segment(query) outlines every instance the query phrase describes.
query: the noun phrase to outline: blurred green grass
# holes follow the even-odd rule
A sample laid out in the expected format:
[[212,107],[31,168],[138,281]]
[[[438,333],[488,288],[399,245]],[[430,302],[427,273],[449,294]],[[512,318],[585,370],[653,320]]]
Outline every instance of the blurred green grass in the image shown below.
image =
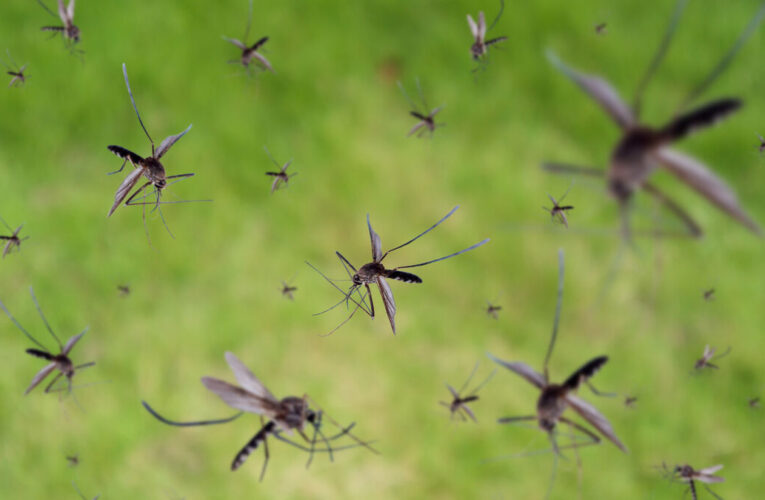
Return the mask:
[[[762,413],[748,408],[747,399],[762,393],[763,244],[664,173],[656,177],[702,224],[708,236],[702,242],[642,241],[618,263],[614,281],[605,286],[620,243],[614,237],[575,232],[577,228],[616,227],[616,207],[596,187],[580,181],[570,193],[572,231],[553,231],[539,206],[568,188],[570,180],[544,175],[537,166],[548,159],[603,166],[618,135],[601,111],[544,61],[543,50],[550,47],[571,65],[606,76],[628,97],[659,41],[673,5],[667,0],[649,10],[643,2],[510,2],[495,32],[509,36],[484,73],[473,74],[465,14],[483,9],[493,18],[495,2],[380,1],[341,3],[290,0],[271,5],[256,1],[252,36],[270,35],[266,49],[277,73],[245,79],[224,62],[237,54],[219,35],[242,36],[247,2],[78,2],[75,20],[82,30],[83,63],[38,31],[52,20],[31,0],[0,6],[0,40],[19,63],[29,62],[27,86],[0,91],[0,215],[32,237],[19,252],[0,262],[0,297],[23,324],[49,345],[27,294],[32,284],[55,330],[64,338],[89,325],[90,331],[74,352],[77,359],[99,362],[77,382],[108,381],[77,393],[84,408],[40,394],[21,395],[39,365],[23,353],[29,342],[0,317],[0,406],[0,498],[74,498],[71,481],[106,498],[225,498],[240,496],[306,498],[542,498],[552,463],[550,456],[482,463],[485,459],[546,446],[540,432],[494,424],[496,417],[534,412],[535,390],[507,371],[500,371],[475,406],[480,425],[454,425],[436,401],[447,397],[444,381],[457,385],[480,359],[482,374],[492,369],[484,352],[541,366],[555,301],[556,248],[566,250],[567,274],[561,333],[550,371],[559,380],[595,354],[608,353],[610,362],[594,381],[599,388],[639,396],[636,409],[624,409],[621,399],[595,401],[632,452],[625,456],[609,444],[583,451],[585,498],[679,498],[683,487],[664,482],[653,466],[686,461],[697,467],[723,462],[726,482],[715,490],[725,498],[751,498],[763,489]],[[304,469],[304,454],[274,445],[267,478],[259,484],[260,452],[235,474],[228,471],[229,461],[259,426],[252,415],[220,428],[176,429],[157,423],[139,406],[142,398],[173,419],[225,416],[230,411],[198,382],[204,374],[230,379],[223,351],[234,351],[278,396],[307,392],[340,422],[357,421],[359,436],[378,440],[381,457],[354,450]],[[387,248],[433,223],[457,203],[463,207],[449,222],[390,261],[395,265],[439,256],[490,235],[491,244],[458,259],[421,270],[422,286],[394,284],[400,335],[392,337],[386,319],[358,317],[329,338],[319,338],[341,320],[341,315],[310,316],[337,300],[334,291],[303,263],[307,259],[334,277],[343,273],[332,252],[340,249],[354,264],[368,258],[367,211]],[[745,99],[746,107],[725,123],[683,143],[681,149],[702,158],[734,186],[755,218],[765,222],[765,207],[759,196],[762,162],[754,146],[764,103],[761,28],[706,97],[732,95]],[[691,2],[667,59],[647,92],[645,114],[650,123],[660,123],[728,48],[756,10],[757,2]],[[195,125],[163,160],[169,174],[195,172],[197,176],[173,187],[175,199],[213,198],[213,204],[169,206],[163,211],[176,237],[171,240],[155,216],[148,221],[154,247],[147,245],[139,211],[121,207],[110,220],[105,217],[120,179],[104,175],[120,163],[105,147],[116,143],[145,155],[149,147],[131,109],[119,66],[125,61],[141,114],[155,141]],[[395,80],[412,87],[417,76],[447,125],[430,140],[406,139],[411,120]],[[288,189],[270,196],[264,145],[299,173]],[[694,378],[688,373],[706,343],[734,349],[718,371]],[[552,497],[569,499],[578,486],[575,463],[562,462]],[[294,304],[279,295],[280,280],[294,276],[298,289]],[[497,322],[484,315],[485,301],[496,299],[504,308]],[[65,454],[80,453],[80,466],[68,469]],[[716,300],[704,303],[702,290],[716,287]],[[606,36],[595,36],[594,24],[608,22]],[[131,296],[119,297],[117,284],[130,284]]]

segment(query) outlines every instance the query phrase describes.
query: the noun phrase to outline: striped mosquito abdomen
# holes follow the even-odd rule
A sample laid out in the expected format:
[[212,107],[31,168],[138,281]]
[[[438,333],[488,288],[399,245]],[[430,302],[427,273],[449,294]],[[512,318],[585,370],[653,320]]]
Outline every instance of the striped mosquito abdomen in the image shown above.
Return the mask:
[[573,373],[561,386],[568,391],[573,391],[577,390],[581,383],[585,381],[594,375],[608,360],[608,356],[599,356],[589,361]]
[[415,275],[411,273],[401,271],[395,270],[385,270],[384,276],[391,279],[402,281],[406,283],[422,283],[422,279]]
[[26,349],[26,352],[31,355],[38,358],[44,359],[48,361],[52,361],[54,360],[54,356],[48,352],[33,348],[28,348],[30,349]]
[[268,421],[256,434],[238,453],[232,462],[231,469],[233,471],[237,470],[246,460],[259,446],[263,442],[264,442],[270,433],[274,432],[276,425],[273,421]]

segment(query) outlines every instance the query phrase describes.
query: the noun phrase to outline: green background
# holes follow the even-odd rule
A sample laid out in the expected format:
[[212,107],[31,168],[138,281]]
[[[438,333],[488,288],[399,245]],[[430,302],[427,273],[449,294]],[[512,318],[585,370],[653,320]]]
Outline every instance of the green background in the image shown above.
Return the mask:
[[[90,330],[73,352],[75,362],[95,360],[98,365],[74,378],[80,384],[103,382],[77,391],[82,410],[69,398],[22,392],[42,364],[22,351],[31,345],[5,318],[0,318],[0,498],[77,498],[70,481],[103,498],[542,498],[553,462],[550,454],[485,463],[490,458],[547,447],[545,436],[537,430],[494,423],[499,416],[533,414],[536,389],[502,368],[473,405],[480,424],[452,422],[439,401],[448,397],[444,382],[459,386],[479,359],[478,380],[494,368],[484,353],[541,366],[552,322],[559,246],[566,250],[566,287],[560,336],[551,364],[552,380],[560,380],[594,355],[609,354],[610,361],[593,381],[601,389],[622,394],[617,400],[581,393],[607,416],[631,452],[626,456],[609,443],[581,450],[583,498],[681,498],[684,487],[664,480],[655,465],[687,462],[698,468],[722,462],[725,483],[714,488],[725,499],[752,498],[765,488],[762,413],[746,403],[763,392],[763,243],[663,171],[654,178],[699,221],[707,233],[702,241],[644,239],[620,255],[617,208],[599,183],[576,181],[570,193],[570,231],[553,225],[540,207],[570,187],[572,181],[540,172],[539,162],[549,159],[603,167],[619,135],[602,111],[546,62],[543,52],[551,47],[569,64],[607,77],[629,97],[668,23],[674,2],[663,0],[649,10],[642,1],[511,2],[493,34],[509,36],[485,71],[474,73],[465,14],[483,9],[493,19],[495,2],[256,0],[251,39],[268,34],[267,55],[278,73],[246,78],[226,62],[238,53],[219,36],[242,37],[247,1],[78,2],[75,19],[82,31],[82,61],[38,28],[54,21],[32,0],[0,5],[0,46],[29,67],[26,87],[0,90],[0,214],[13,226],[25,222],[23,251],[0,261],[0,298],[33,335],[52,348],[27,292],[32,285],[57,333],[66,339],[89,324]],[[356,421],[360,437],[377,440],[379,457],[360,449],[337,454],[333,465],[322,456],[306,471],[304,453],[274,442],[267,478],[259,484],[260,449],[238,472],[229,472],[230,460],[259,427],[253,414],[224,426],[192,429],[169,428],[151,418],[139,404],[145,398],[170,419],[222,418],[231,410],[198,382],[204,374],[232,380],[222,353],[232,350],[279,396],[308,394],[341,423]],[[730,182],[755,220],[765,221],[760,193],[765,165],[757,150],[765,106],[762,28],[705,97],[740,96],[747,105],[725,123],[682,142],[680,149],[701,158]],[[491,236],[489,245],[453,260],[420,269],[422,285],[391,283],[399,308],[397,337],[391,334],[386,318],[359,315],[332,336],[320,338],[343,318],[342,310],[312,318],[339,298],[336,292],[304,263],[307,259],[334,278],[342,276],[335,249],[359,265],[370,258],[365,216],[368,211],[386,249],[428,227],[458,203],[462,208],[435,232],[385,260],[391,266],[427,261]],[[645,120],[660,125],[725,52],[755,12],[757,2],[691,1],[667,59],[646,94]],[[193,123],[193,128],[163,160],[169,174],[195,172],[196,176],[167,190],[166,199],[212,198],[214,203],[167,206],[164,213],[176,239],[169,238],[156,214],[146,220],[153,246],[148,245],[138,208],[124,206],[105,218],[122,176],[105,176],[121,164],[105,147],[115,143],[145,155],[150,150],[128,101],[121,70],[125,61],[145,124],[157,142]],[[413,122],[396,80],[413,89],[416,76],[446,124],[431,140],[405,137]],[[301,174],[272,196],[264,145]],[[577,468],[573,453],[560,466],[552,498],[573,498],[577,490]],[[733,350],[713,373],[689,374],[706,343]],[[293,278],[298,289],[294,303],[280,296],[280,281]],[[484,314],[487,299],[504,306],[497,321]],[[638,210],[649,223],[653,206],[644,200]],[[625,393],[640,398],[634,409],[624,408]],[[81,464],[70,469],[64,456],[77,453]],[[702,291],[715,287],[715,300],[704,302]],[[119,296],[118,284],[130,285],[129,297]],[[600,21],[608,23],[604,36],[593,31]]]

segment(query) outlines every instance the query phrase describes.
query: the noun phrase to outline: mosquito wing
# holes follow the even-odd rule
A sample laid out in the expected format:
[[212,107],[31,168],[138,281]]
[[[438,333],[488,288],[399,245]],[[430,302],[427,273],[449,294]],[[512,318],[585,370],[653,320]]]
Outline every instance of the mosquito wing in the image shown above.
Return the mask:
[[87,331],[87,329],[78,334],[70,338],[66,343],[63,349],[61,354],[68,355],[69,353],[77,343],[80,339]]
[[624,444],[618,438],[608,420],[593,406],[582,399],[572,394],[567,394],[565,397],[570,406],[603,435],[624,452],[627,453],[628,451]]
[[483,11],[479,11],[478,22],[478,36],[481,41],[485,40],[486,30],[485,16]]
[[724,482],[724,478],[718,476],[712,475],[724,467],[721,463],[717,465],[708,467],[699,471],[697,471],[697,475],[696,479],[702,482],[709,483],[715,483]]
[[414,134],[419,130],[426,125],[426,122],[423,120],[414,125],[410,130],[407,135],[407,137],[408,137]]
[[273,418],[277,416],[277,407],[269,400],[261,398],[241,388],[215,378],[209,377],[203,377],[201,380],[205,387],[216,394],[227,404],[232,407],[240,410]]
[[396,307],[393,295],[388,283],[382,276],[378,276],[377,280],[385,309],[390,322],[393,333],[396,334],[395,317],[396,311]]
[[243,50],[247,48],[245,44],[237,39],[234,39],[223,36],[222,38],[226,41],[231,43]]
[[191,123],[184,131],[176,135],[168,136],[170,137],[165,138],[159,146],[155,151],[155,158],[159,159],[181,138],[193,127]]
[[72,23],[73,21],[75,5],[75,0],[70,0],[66,10],[67,17],[69,22]]
[[467,21],[469,25],[471,32],[472,36],[477,40],[478,40],[479,34],[478,27],[477,25],[470,14],[468,14],[467,17]]
[[32,380],[29,386],[26,390],[24,394],[26,395],[30,392],[56,368],[56,363],[50,363],[40,370],[35,376]]
[[367,214],[367,221],[370,238],[371,242],[372,256],[374,262],[379,262],[382,257],[381,242],[379,235],[372,229],[370,221],[369,214]]
[[748,216],[740,205],[736,195],[732,189],[728,186],[707,167],[699,161],[691,157],[668,148],[661,148],[654,153],[656,159],[669,171],[732,217],[740,222],[754,233],[760,235],[761,231],[759,225]]
[[111,216],[113,213],[127,196],[139,180],[143,172],[143,168],[136,168],[127,176],[119,187],[115,195],[114,203],[107,216]]
[[257,52],[253,52],[252,56],[256,58],[265,68],[273,73],[275,73],[270,63],[265,56]]
[[58,13],[61,20],[66,26],[68,18],[67,10],[64,4],[64,0],[59,0],[57,1],[58,7]]
[[457,399],[459,398],[459,394],[453,387],[448,384],[446,384],[447,389],[448,389],[454,398]]
[[540,389],[543,389],[546,385],[543,375],[539,373],[523,362],[508,362],[495,357],[487,352],[488,357],[497,363],[521,376],[528,381]]
[[225,354],[225,358],[237,381],[245,390],[261,398],[269,400],[275,403],[279,403],[277,399],[251,371],[232,353],[227,351]]

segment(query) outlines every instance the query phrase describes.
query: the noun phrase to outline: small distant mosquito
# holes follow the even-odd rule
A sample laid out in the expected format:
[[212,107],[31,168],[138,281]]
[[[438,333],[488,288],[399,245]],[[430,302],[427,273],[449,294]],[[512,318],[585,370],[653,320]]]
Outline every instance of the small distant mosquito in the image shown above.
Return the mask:
[[605,35],[606,33],[607,23],[603,22],[601,23],[600,23],[595,26],[595,30],[596,34],[601,35]]
[[69,467],[75,467],[80,464],[78,463],[80,462],[78,454],[74,454],[76,455],[71,455],[65,457],[68,462]]
[[715,289],[711,288],[706,290],[703,293],[703,297],[705,301],[710,301],[714,299]]
[[613,149],[607,170],[556,163],[543,163],[543,169],[560,174],[581,174],[606,178],[609,192],[619,202],[622,219],[622,233],[626,240],[630,239],[628,210],[634,193],[641,189],[653,197],[685,225],[686,230],[682,236],[701,237],[702,229],[684,210],[649,181],[650,174],[659,167],[664,168],[731,217],[756,234],[761,234],[760,227],[742,208],[734,191],[710,169],[698,160],[671,149],[672,145],[696,131],[710,126],[736,112],[743,104],[738,98],[723,98],[714,100],[688,111],[687,107],[696,100],[727,67],[743,44],[752,34],[765,14],[765,6],[761,6],[754,18],[733,46],[709,74],[689,95],[682,103],[674,117],[660,127],[647,126],[640,122],[641,100],[643,92],[665,55],[687,0],[679,0],[670,24],[658,49],[637,88],[632,106],[626,105],[609,82],[597,76],[582,73],[567,66],[552,52],[548,52],[548,58],[552,64],[603,108],[621,129],[621,138]]
[[760,407],[760,397],[756,397],[749,399],[748,403],[749,407],[755,409],[759,409]]
[[[79,42],[80,38],[80,31],[78,27],[74,25],[73,21],[75,5],[75,0],[70,0],[68,5],[64,7],[64,0],[58,0],[58,15],[64,26],[45,26],[40,29],[43,31],[51,31],[61,33],[67,43],[73,45]],[[57,17],[41,0],[37,0],[40,5],[50,14],[55,18]]]
[[0,300],[0,307],[23,334],[39,347],[39,349],[33,348],[26,349],[26,353],[45,360],[49,363],[37,373],[24,394],[28,394],[48,376],[55,370],[60,371],[48,385],[44,392],[49,393],[54,385],[63,374],[67,380],[68,392],[71,393],[72,387],[72,380],[76,371],[96,365],[94,361],[75,366],[69,357],[69,354],[81,337],[87,332],[87,328],[67,341],[65,345],[61,343],[43,314],[32,288],[30,286],[30,294],[39,314],[49,333],[55,340],[59,347],[59,354],[53,354],[38,341],[28,333],[6,308]]
[[[322,314],[331,310],[343,303],[353,302],[356,306],[346,319],[326,335],[330,335],[351,319],[360,308],[373,319],[375,314],[371,290],[369,285],[377,284],[393,333],[396,333],[395,319],[396,307],[392,291],[385,278],[402,281],[408,283],[422,283],[421,278],[411,273],[400,271],[402,269],[420,267],[454,257],[479,247],[488,242],[489,238],[483,240],[465,249],[443,257],[412,265],[399,266],[387,270],[382,263],[387,255],[412,243],[438,226],[453,214],[460,206],[456,206],[445,216],[429,228],[408,241],[383,253],[379,235],[372,229],[368,213],[367,222],[371,243],[373,261],[362,266],[357,270],[338,250],[336,253],[352,282],[350,289],[345,293],[336,284],[308,262],[306,263],[316,271],[344,295],[340,301],[331,307],[317,314]],[[362,286],[367,290],[363,295],[359,290]],[[353,297],[354,292],[358,295],[358,299]],[[366,304],[366,298],[369,298],[369,305]]]
[[492,371],[487,378],[466,395],[461,395],[466,389],[478,369],[479,364],[476,363],[473,370],[468,378],[458,392],[451,385],[446,384],[447,389],[449,390],[453,398],[450,403],[440,401],[439,403],[449,409],[452,419],[457,415],[465,422],[468,417],[477,423],[477,420],[472,410],[467,405],[479,399],[478,393],[493,377],[497,370]]
[[483,60],[488,53],[491,46],[507,39],[507,36],[500,36],[486,41],[486,35],[488,31],[491,31],[500,19],[504,9],[504,0],[500,0],[500,9],[497,15],[487,31],[486,26],[484,12],[480,11],[478,17],[478,23],[476,23],[469,13],[467,19],[474,41],[470,49],[472,58],[477,61]]
[[4,258],[15,249],[20,249],[21,242],[26,241],[29,237],[20,238],[19,233],[23,227],[23,224],[19,226],[14,230],[0,216],[0,220],[3,224],[11,233],[10,235],[0,235],[0,241],[6,241],[2,253],[2,257]]
[[286,171],[291,164],[292,159],[288,161],[283,165],[281,167],[271,154],[267,147],[264,147],[266,153],[279,170],[280,171],[271,171],[264,173],[268,176],[274,177],[270,192],[272,194],[282,186],[287,187],[289,179],[299,174],[296,172],[290,175]]
[[[269,458],[267,439],[270,435],[311,454],[307,466],[309,466],[315,452],[327,452],[332,460],[333,451],[362,446],[373,452],[378,453],[369,443],[360,440],[350,432],[355,423],[343,428],[320,410],[315,412],[308,405],[308,396],[298,397],[289,396],[280,400],[276,398],[248,368],[232,352],[225,352],[225,358],[240,386],[236,386],[224,381],[211,377],[203,377],[202,382],[206,388],[217,395],[228,405],[239,410],[260,415],[269,419],[247,444],[236,455],[231,465],[231,471],[236,471],[263,442],[265,451],[265,459],[260,477],[262,481]],[[143,402],[144,407],[157,419],[169,425],[180,426],[192,426],[220,424],[229,422],[239,417],[241,413],[225,419],[196,422],[176,422],[165,419],[152,409],[147,403]],[[341,431],[337,435],[326,437],[321,430],[322,418],[326,418]],[[354,440],[356,444],[332,448],[328,443],[343,436],[347,436]],[[282,433],[290,434],[295,430],[310,447],[305,446],[282,436]],[[314,439],[309,439],[303,431],[306,421],[314,427]],[[325,448],[316,448],[317,434],[325,444]]]
[[[81,491],[73,480],[72,485],[75,489],[82,500],[87,500],[87,498]],[[94,499],[91,500],[98,500],[100,496],[100,494],[99,494],[92,498]]]
[[486,313],[494,319],[498,319],[498,314],[501,309],[502,311],[502,306],[498,305],[495,305],[490,302],[487,302],[487,306]]
[[765,137],[764,139],[761,135],[757,134],[758,139],[760,143],[758,146],[759,153],[762,154],[765,150]]
[[568,220],[565,212],[574,209],[574,206],[568,205],[561,205],[561,204],[569,192],[568,190],[558,201],[550,195],[548,193],[548,197],[553,205],[551,208],[546,207],[542,207],[543,210],[549,213],[553,222],[557,221],[568,229]]
[[634,408],[635,404],[638,401],[638,397],[628,396],[625,399],[624,403],[627,408]]
[[18,65],[13,59],[8,50],[6,50],[10,65],[4,63],[4,61],[2,62],[6,69],[7,69],[6,73],[13,77],[9,83],[8,87],[16,87],[24,85],[27,77],[24,73],[27,66],[27,63],[20,67]]
[[124,297],[128,296],[131,292],[129,285],[119,285],[118,284],[117,289],[121,296]]
[[250,46],[247,45],[247,39],[249,35],[253,12],[253,2],[250,0],[249,5],[249,12],[247,26],[243,40],[234,39],[223,36],[223,39],[233,44],[241,50],[241,54],[240,59],[228,61],[229,63],[240,64],[249,70],[253,57],[267,70],[275,73],[270,63],[265,56],[257,51],[269,40],[268,36],[263,37]]
[[419,120],[410,130],[406,136],[409,137],[416,133],[418,138],[421,138],[426,131],[431,138],[435,129],[447,125],[444,123],[435,123],[435,115],[445,106],[443,105],[430,109],[424,96],[420,83],[419,78],[416,78],[416,85],[420,102],[422,107],[417,104],[410,98],[401,82],[397,82],[400,89],[410,106],[410,115]]
[[710,361],[720,359],[730,353],[731,349],[730,347],[723,353],[715,356],[716,349],[706,345],[704,351],[702,358],[696,361],[695,366],[694,366],[696,370],[701,370],[705,368],[709,368],[718,369],[719,367]]
[[717,465],[698,470],[693,469],[690,465],[677,465],[670,471],[664,463],[663,465],[666,475],[675,480],[688,483],[692,500],[698,499],[695,481],[700,482],[709,493],[718,500],[722,500],[721,497],[711,490],[706,484],[725,482],[723,478],[714,474],[724,467],[721,465]]
[[288,282],[282,281],[282,287],[281,291],[282,295],[290,300],[294,300],[293,294],[296,290],[297,292],[297,287],[288,285]]

